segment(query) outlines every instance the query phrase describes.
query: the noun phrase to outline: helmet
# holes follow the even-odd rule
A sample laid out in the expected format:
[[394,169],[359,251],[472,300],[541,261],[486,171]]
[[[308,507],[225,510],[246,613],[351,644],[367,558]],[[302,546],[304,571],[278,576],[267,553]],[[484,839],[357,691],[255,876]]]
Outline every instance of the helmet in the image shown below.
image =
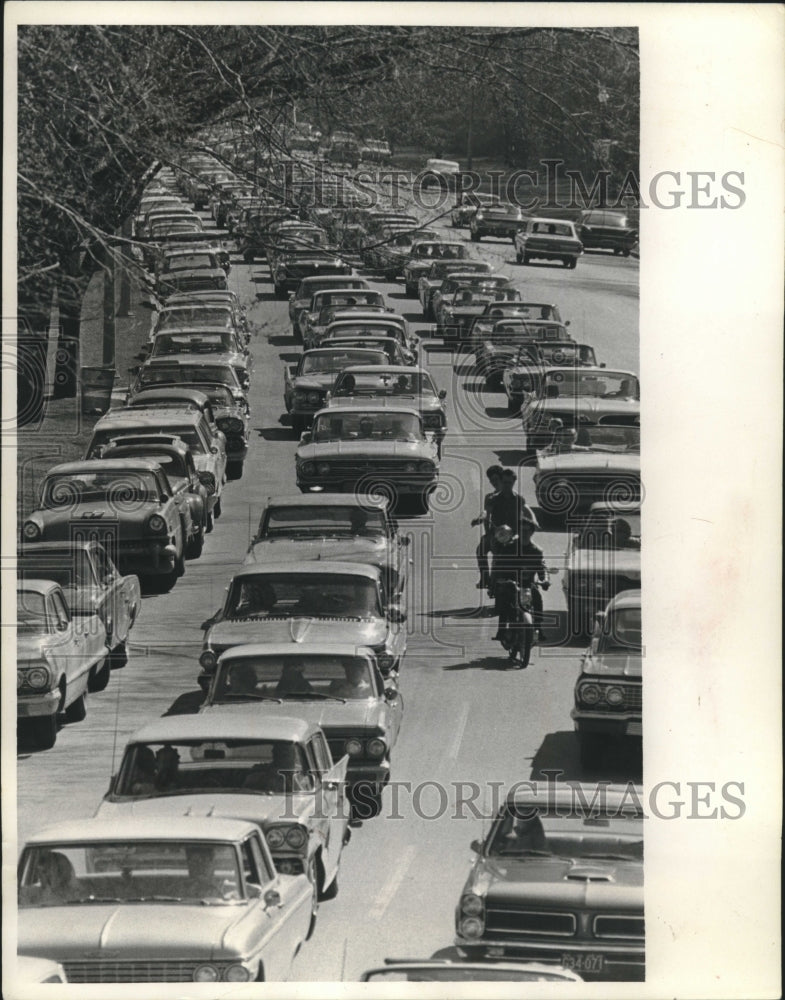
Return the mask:
[[501,544],[507,544],[511,542],[514,536],[512,529],[507,525],[503,525],[495,529],[494,536],[494,540]]

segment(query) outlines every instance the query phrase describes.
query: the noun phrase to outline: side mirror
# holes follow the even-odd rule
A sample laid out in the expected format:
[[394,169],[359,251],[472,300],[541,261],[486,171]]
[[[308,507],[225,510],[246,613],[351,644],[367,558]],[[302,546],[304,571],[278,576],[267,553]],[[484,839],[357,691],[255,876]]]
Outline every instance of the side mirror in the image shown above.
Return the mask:
[[262,887],[257,884],[248,882],[246,884],[249,898],[254,899],[258,899],[262,897]]
[[222,609],[219,609],[212,617],[206,620],[201,624],[200,628],[202,631],[206,631],[210,629],[213,625],[217,624],[221,620],[222,614]]
[[215,476],[207,470],[197,471],[197,476],[198,480],[208,491],[211,494],[215,492],[216,484]]
[[280,893],[277,890],[271,889],[264,893],[264,902],[266,908],[278,908],[282,905]]
[[442,389],[443,390],[439,390],[438,397],[441,401],[442,400],[446,399],[447,395],[447,394],[446,390]]
[[482,842],[477,839],[473,839],[470,844],[470,848],[473,852],[477,853],[481,853],[482,849]]
[[311,431],[303,431],[300,437],[300,444],[306,444],[310,442],[311,438]]
[[388,610],[388,614],[389,620],[393,623],[398,624],[406,622],[407,618],[407,612],[396,605],[391,605]]
[[389,686],[384,689],[384,696],[386,700],[391,701],[395,700],[398,696],[398,692],[396,688]]

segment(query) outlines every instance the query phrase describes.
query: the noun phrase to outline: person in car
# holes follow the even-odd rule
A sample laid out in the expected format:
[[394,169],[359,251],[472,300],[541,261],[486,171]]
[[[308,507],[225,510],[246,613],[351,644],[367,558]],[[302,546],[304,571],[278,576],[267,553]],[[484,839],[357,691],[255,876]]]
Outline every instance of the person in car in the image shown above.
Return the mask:
[[298,660],[288,660],[284,665],[280,678],[277,684],[275,694],[281,696],[313,692],[313,688],[304,675],[305,664]]
[[40,892],[38,902],[54,905],[65,902],[74,897],[76,886],[74,869],[69,859],[62,853],[55,851],[50,851],[40,862],[39,870]]
[[367,668],[362,662],[350,661],[344,665],[345,676],[344,680],[333,680],[330,685],[329,693],[338,697],[355,700],[367,698],[371,695],[372,690],[367,678]]
[[293,745],[284,743],[274,743],[272,750],[272,759],[267,763],[255,765],[249,772],[243,784],[243,788],[280,794],[304,788],[307,782]]

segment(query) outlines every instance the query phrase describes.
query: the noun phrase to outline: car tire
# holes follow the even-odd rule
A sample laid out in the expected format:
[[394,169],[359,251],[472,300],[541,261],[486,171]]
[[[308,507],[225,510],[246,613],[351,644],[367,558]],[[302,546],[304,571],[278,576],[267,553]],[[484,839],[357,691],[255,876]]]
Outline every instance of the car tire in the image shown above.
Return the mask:
[[520,411],[522,403],[522,399],[518,397],[508,397],[508,412],[512,415],[518,414]]
[[206,512],[205,523],[205,533],[212,533],[214,526],[214,515],[208,504],[208,508]]
[[471,242],[481,242],[481,235],[477,231],[473,230],[471,232]]
[[190,559],[188,560],[199,558],[202,553],[204,544],[203,533],[200,531],[197,535],[193,536],[186,546],[185,553],[185,558]]
[[226,468],[227,480],[236,480],[242,477],[244,465],[244,460],[233,460],[228,462]]
[[120,642],[110,651],[108,659],[111,670],[120,669],[124,667],[128,662],[127,641]]
[[287,299],[287,292],[284,286],[278,284],[274,284],[274,292],[276,297],[280,299]]
[[111,671],[111,656],[108,652],[101,665],[94,666],[91,670],[88,679],[88,692],[95,693],[105,690],[109,682]]
[[253,252],[247,250],[243,252],[243,259],[244,263],[249,264],[254,264],[254,256]]
[[304,419],[301,417],[293,416],[291,424],[294,435],[298,439],[306,428]]
[[20,731],[24,734],[24,738],[39,750],[47,750],[53,748],[56,742],[58,728],[57,715],[35,717],[25,721]]
[[74,723],[83,721],[86,717],[86,700],[84,692],[68,706],[63,713],[65,720],[69,723]]
[[405,284],[405,292],[406,296],[412,298],[416,297],[417,293],[416,289],[415,289],[409,284]]
[[218,519],[221,515],[222,511],[222,502],[220,496],[216,501],[216,502],[213,508],[213,513],[214,519]]
[[523,262],[523,258],[524,256],[520,251],[516,251],[516,261],[519,265]]
[[575,269],[577,265],[577,258],[572,257],[574,258],[569,258],[568,261],[567,266],[571,269]]
[[336,874],[330,885],[321,890],[319,898],[323,901],[328,901],[336,898],[339,891],[339,887],[338,874]]
[[606,740],[602,735],[595,733],[579,733],[578,734],[580,760],[582,767],[592,769],[598,767],[602,762],[605,756]]
[[626,249],[622,251],[622,256],[627,257],[631,256],[630,255],[630,250],[628,249]]
[[522,263],[527,266],[530,262],[530,257],[528,254],[524,253],[522,256]]

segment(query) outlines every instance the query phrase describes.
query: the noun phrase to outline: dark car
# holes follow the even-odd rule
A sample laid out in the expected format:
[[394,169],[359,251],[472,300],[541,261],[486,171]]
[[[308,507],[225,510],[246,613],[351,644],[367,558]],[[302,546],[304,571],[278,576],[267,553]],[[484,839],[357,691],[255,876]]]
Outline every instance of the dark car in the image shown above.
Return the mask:
[[610,249],[617,255],[628,256],[638,241],[638,232],[629,222],[628,217],[622,212],[599,209],[591,209],[583,212],[577,228],[579,237],[585,249]]

